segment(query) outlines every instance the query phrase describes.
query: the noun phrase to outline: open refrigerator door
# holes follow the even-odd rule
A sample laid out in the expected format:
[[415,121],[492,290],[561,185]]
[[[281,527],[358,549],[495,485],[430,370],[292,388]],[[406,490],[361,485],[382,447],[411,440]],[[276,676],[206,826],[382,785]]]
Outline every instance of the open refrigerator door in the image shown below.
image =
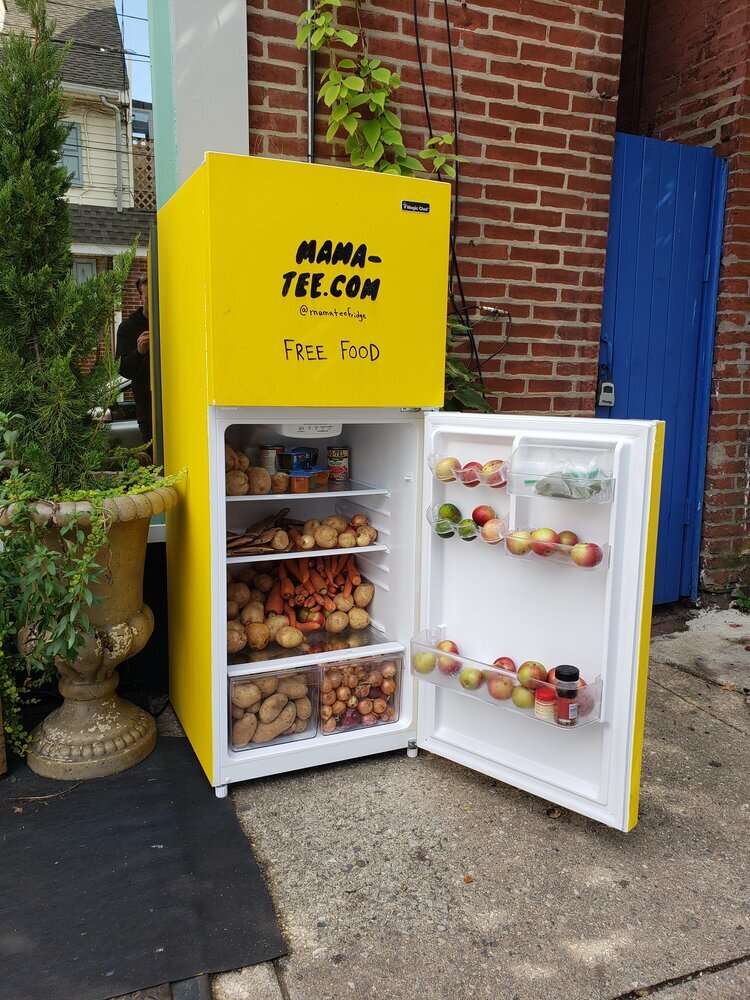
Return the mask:
[[435,413],[426,415],[424,503],[420,627],[411,644],[411,671],[418,683],[418,743],[426,749],[620,830],[633,828],[637,815],[663,431],[662,423]]

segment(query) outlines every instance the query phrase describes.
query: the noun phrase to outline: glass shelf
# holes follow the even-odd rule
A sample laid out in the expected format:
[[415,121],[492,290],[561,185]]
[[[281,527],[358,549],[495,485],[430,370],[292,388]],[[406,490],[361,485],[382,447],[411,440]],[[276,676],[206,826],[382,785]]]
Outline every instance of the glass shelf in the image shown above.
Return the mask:
[[[500,710],[529,718],[543,725],[551,726],[564,731],[574,730],[601,721],[602,681],[600,677],[583,685],[550,683],[532,677],[520,683],[517,674],[491,664],[471,659],[450,650],[437,648],[437,644],[445,639],[443,628],[431,628],[420,633],[411,640],[410,670],[415,679],[494,706]],[[565,727],[559,724],[553,714],[551,718],[539,718],[535,704],[537,687],[549,691],[556,696],[550,703],[552,713],[556,710],[559,693],[564,689],[575,691],[575,697],[564,701],[575,703],[576,724]]]
[[330,556],[340,556],[344,553],[351,555],[357,555],[369,552],[384,552],[388,550],[386,545],[379,543],[366,546],[345,548],[327,549],[316,548],[308,550],[285,552],[276,552],[253,555],[227,556],[226,561],[227,566],[259,562],[294,560],[304,558],[314,558]]
[[454,481],[459,482],[468,487],[475,487],[481,484],[496,489],[502,488],[506,485],[507,475],[507,462],[498,458],[482,464],[469,462],[461,466],[457,459],[437,453],[433,453],[428,456],[428,465],[434,477],[440,482],[449,483]]
[[508,464],[508,492],[512,495],[593,503],[610,503],[614,500],[613,452],[593,448],[539,444],[520,445],[511,455]]
[[346,497],[376,495],[388,496],[390,492],[387,488],[375,486],[350,480],[336,483],[330,481],[326,485],[317,485],[315,489],[305,493],[296,493],[290,492],[259,495],[252,495],[226,496],[226,503],[261,501],[298,500],[312,499],[333,496],[340,497]]

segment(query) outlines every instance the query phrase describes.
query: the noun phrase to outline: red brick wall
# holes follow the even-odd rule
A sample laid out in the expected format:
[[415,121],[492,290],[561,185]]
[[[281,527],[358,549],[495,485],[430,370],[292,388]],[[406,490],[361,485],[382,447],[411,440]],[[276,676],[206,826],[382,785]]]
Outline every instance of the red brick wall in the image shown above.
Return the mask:
[[[499,357],[485,365],[486,381],[501,412],[593,413],[624,0],[583,0],[573,3],[532,0],[485,0],[468,3],[448,0],[458,99],[460,153],[470,161],[462,167],[457,248],[465,294],[471,305],[499,305],[513,315],[513,336]],[[296,16],[306,7],[302,0],[248,0],[248,20],[250,149],[254,154],[306,158],[305,54],[294,46]],[[361,16],[371,51],[398,71],[404,83],[395,96],[409,148],[418,152],[427,136],[409,0],[383,0],[361,3]],[[434,130],[452,131],[451,96],[443,2],[419,2],[423,55]],[[502,328],[486,321],[477,331],[482,356],[495,352]],[[324,146],[324,118],[317,117],[316,159],[325,162],[338,153]],[[345,0],[341,21],[350,17],[352,0]]]
[[[750,559],[750,464],[748,452],[748,424],[750,417],[750,95],[748,88],[748,58],[750,54],[750,7],[745,0],[651,0],[640,111],[632,130],[659,138],[715,147],[718,154],[729,158],[729,182],[715,344],[702,548],[702,585],[709,590],[726,590],[746,573]],[[634,15],[628,2],[628,21]]]

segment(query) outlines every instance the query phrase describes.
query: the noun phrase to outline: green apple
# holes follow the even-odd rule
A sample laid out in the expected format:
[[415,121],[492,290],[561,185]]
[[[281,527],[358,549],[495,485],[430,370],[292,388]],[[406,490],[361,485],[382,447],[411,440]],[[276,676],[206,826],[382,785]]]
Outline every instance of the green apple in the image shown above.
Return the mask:
[[434,654],[426,651],[422,651],[415,654],[412,661],[414,669],[417,673],[424,674],[429,674],[435,669],[436,663],[436,658]]
[[446,457],[437,462],[434,469],[436,477],[445,482],[449,482],[455,480],[455,471],[461,468],[460,462],[455,457]]
[[463,688],[467,690],[477,690],[483,682],[482,671],[477,668],[466,666],[461,671],[459,675],[459,680]]
[[454,525],[449,521],[445,519],[441,519],[435,523],[434,528],[436,533],[443,538],[451,538],[455,533]]
[[461,511],[459,509],[455,504],[449,503],[442,503],[438,510],[438,515],[441,519],[445,519],[454,524],[458,524],[462,517]]
[[476,523],[471,518],[467,518],[460,521],[458,525],[458,533],[461,538],[465,540],[474,540],[477,536],[478,529]]
[[535,696],[534,692],[520,685],[514,687],[511,696],[512,701],[515,706],[524,709],[530,709],[534,707],[535,701]]

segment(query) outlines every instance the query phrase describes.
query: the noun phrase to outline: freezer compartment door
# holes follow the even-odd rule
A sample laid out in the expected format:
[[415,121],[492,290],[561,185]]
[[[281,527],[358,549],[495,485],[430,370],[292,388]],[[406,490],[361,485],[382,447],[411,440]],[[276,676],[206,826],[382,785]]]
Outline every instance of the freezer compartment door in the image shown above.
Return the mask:
[[[637,822],[663,430],[660,422],[435,413],[426,416],[422,514],[421,621],[412,654],[428,654],[410,666],[419,686],[418,741],[426,749],[625,832]],[[549,670],[561,664],[575,665],[596,698],[597,712],[583,723],[588,695],[580,696],[578,724],[549,724],[549,705],[535,705],[535,668],[517,688],[495,681],[488,692],[492,663],[501,657],[504,674],[531,660]],[[430,670],[429,638],[453,640],[461,654],[452,661],[448,649]],[[450,472],[476,462],[477,476]],[[539,528],[555,533],[528,537]]]

